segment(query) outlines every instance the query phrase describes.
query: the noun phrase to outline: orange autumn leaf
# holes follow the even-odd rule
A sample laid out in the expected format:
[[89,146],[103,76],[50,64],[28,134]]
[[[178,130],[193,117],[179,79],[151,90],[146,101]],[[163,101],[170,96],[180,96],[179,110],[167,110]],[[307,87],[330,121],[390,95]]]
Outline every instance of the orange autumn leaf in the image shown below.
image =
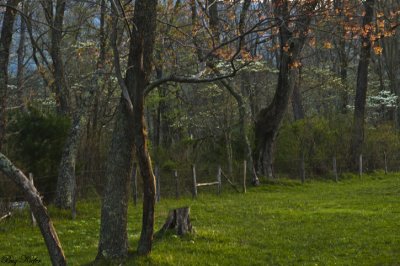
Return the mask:
[[373,50],[376,55],[381,55],[383,51],[383,48],[379,46],[375,46],[374,48],[373,46]]
[[327,49],[332,49],[332,43],[328,41],[325,41],[323,45],[324,48]]

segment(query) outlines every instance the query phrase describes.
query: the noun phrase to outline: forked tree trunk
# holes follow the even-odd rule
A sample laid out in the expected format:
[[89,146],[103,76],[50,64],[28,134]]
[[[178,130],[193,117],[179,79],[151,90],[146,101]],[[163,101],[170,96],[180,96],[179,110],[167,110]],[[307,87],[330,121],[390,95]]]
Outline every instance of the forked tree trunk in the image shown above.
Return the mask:
[[372,33],[370,27],[373,18],[374,6],[374,0],[368,0],[364,2],[365,14],[363,18],[363,29],[367,34],[362,36],[360,46],[360,57],[357,75],[357,83],[355,100],[354,119],[352,135],[352,141],[350,147],[350,151],[351,159],[349,163],[350,169],[356,171],[359,166],[359,157],[362,153],[364,138],[364,130],[365,114],[366,98],[368,83],[368,70],[371,54],[371,43],[370,36]]
[[37,190],[29,180],[22,172],[21,170],[15,167],[12,163],[7,157],[0,153],[0,171],[10,178],[22,191],[24,195],[30,206],[30,208],[33,213],[41,232],[48,250],[51,261],[53,265],[61,266],[66,265],[66,261],[62,247],[52,222],[49,216],[46,208],[43,204],[42,200]]
[[[107,165],[107,174],[108,182],[103,200],[98,258],[119,259],[126,257],[128,247],[126,226],[127,222],[127,210],[130,174],[133,166],[133,153],[135,152],[143,181],[143,206],[142,229],[138,247],[138,255],[146,255],[151,252],[154,228],[155,186],[155,177],[153,173],[150,157],[147,148],[147,137],[144,116],[144,91],[149,82],[152,64],[152,57],[155,39],[157,9],[157,0],[139,0],[135,2],[132,32],[125,82],[120,84],[125,94],[121,96],[120,108],[115,129],[113,133],[113,139]],[[133,107],[130,110],[126,93],[128,93]]]

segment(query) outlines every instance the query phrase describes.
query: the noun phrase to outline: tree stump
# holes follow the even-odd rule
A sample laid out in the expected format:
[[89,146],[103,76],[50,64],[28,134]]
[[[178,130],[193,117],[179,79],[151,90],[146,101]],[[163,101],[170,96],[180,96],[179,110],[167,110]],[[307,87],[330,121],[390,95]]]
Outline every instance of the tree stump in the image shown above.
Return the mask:
[[164,233],[168,230],[174,230],[175,232],[178,236],[182,236],[192,232],[192,227],[189,216],[190,212],[190,208],[188,207],[182,207],[176,209],[170,210],[167,218],[165,223],[158,233],[157,235],[164,235]]

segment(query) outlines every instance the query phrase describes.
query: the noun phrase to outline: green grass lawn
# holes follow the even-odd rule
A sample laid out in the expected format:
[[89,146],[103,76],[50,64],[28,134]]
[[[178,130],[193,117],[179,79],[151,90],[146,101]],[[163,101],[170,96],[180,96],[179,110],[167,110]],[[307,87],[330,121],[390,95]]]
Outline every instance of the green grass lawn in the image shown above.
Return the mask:
[[[156,230],[164,223],[169,209],[182,206],[190,206],[192,223],[195,228],[195,235],[184,239],[170,235],[156,241],[151,256],[147,258],[138,258],[134,256],[127,261],[125,265],[369,265],[400,265],[400,174],[375,174],[358,178],[348,179],[338,183],[323,181],[313,181],[302,185],[296,181],[279,180],[257,188],[249,188],[247,194],[223,193],[220,197],[199,191],[199,197],[196,201],[189,198],[178,200],[163,198],[156,208]],[[49,208],[70,266],[90,263],[96,257],[99,225],[100,203],[95,201],[78,203],[78,219],[70,220],[69,214]],[[41,260],[42,265],[50,265],[46,249],[38,229],[31,227],[26,214],[20,214],[0,223],[0,258],[6,255],[33,255]],[[139,237],[141,218],[141,208],[130,206],[129,213],[129,236],[133,253]]]

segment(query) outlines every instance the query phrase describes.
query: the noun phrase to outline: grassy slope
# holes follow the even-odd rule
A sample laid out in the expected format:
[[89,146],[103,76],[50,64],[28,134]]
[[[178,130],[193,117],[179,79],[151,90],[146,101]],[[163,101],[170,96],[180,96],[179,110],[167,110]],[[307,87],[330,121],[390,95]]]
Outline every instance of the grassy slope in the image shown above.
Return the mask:
[[[377,174],[372,176],[343,181],[337,184],[329,182],[311,182],[301,186],[298,182],[282,180],[269,185],[251,189],[245,194],[226,193],[219,197],[200,192],[199,200],[183,199],[178,201],[164,199],[157,205],[156,218],[158,228],[163,224],[169,208],[190,205],[192,222],[196,229],[196,235],[190,238],[184,239],[168,236],[155,242],[152,256],[143,259],[131,258],[126,265],[140,264],[145,265],[400,265],[400,175],[387,175]],[[70,265],[79,265],[89,263],[96,256],[99,222],[99,203],[81,202],[78,206],[79,213],[77,220],[71,221],[66,213],[50,209],[53,218]],[[37,228],[30,228],[27,217],[22,215],[0,223],[0,256],[12,254],[16,256],[23,254],[35,255],[42,260],[43,265],[50,265],[45,247]],[[132,247],[135,247],[139,236],[140,222],[140,209],[131,206],[129,212],[130,217],[129,232]]]

